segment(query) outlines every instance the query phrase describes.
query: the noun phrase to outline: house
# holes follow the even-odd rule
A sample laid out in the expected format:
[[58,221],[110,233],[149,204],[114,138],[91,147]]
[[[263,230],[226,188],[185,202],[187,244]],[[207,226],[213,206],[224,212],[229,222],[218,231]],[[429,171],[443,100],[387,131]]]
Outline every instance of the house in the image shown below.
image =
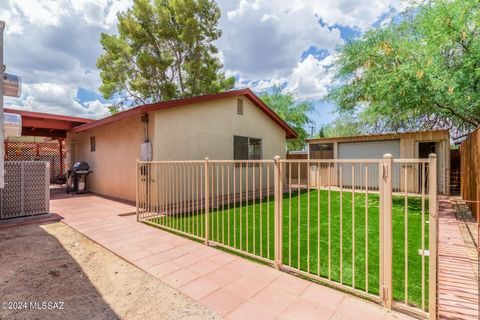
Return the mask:
[[[435,130],[431,131],[424,131],[367,135],[311,139],[307,140],[308,144],[308,159],[381,159],[385,153],[393,154],[394,159],[409,159],[428,158],[430,153],[435,153],[437,157],[438,191],[444,194],[449,194],[450,168],[450,138],[448,130]],[[332,184],[339,185],[341,180],[342,185],[351,186],[354,178],[359,183],[364,181],[361,168],[357,168],[352,178],[351,166],[344,164],[341,177],[338,166],[330,170],[335,172],[332,176]],[[415,170],[409,167],[411,178],[407,177],[409,184],[409,192],[420,192],[421,188],[418,182],[421,178],[421,165],[417,164]],[[404,179],[404,169],[408,166],[398,164],[393,167],[393,185],[396,190],[403,191]],[[311,183],[315,183],[315,169],[313,165],[310,170]],[[371,178],[368,183],[372,188],[378,184],[378,179]],[[371,172],[374,176],[378,176],[378,172]],[[320,170],[326,171],[326,169],[320,166]],[[378,167],[373,169],[378,171]]]
[[135,200],[136,174],[135,166],[138,159],[158,161],[165,160],[198,160],[206,158],[222,160],[241,160],[272,159],[277,155],[286,158],[286,139],[298,137],[296,132],[290,127],[257,96],[249,88],[220,93],[139,106],[105,118],[74,127],[67,135],[67,151],[70,161],[87,161],[93,173],[88,177],[89,190],[96,193],[122,199]]

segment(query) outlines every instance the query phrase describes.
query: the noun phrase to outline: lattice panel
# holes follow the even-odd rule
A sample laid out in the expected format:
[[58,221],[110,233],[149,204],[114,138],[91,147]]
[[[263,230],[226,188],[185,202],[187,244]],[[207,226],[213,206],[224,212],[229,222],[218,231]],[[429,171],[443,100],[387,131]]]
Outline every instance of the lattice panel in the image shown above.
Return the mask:
[[48,209],[47,201],[49,201],[49,180],[49,162],[32,162],[24,163],[23,175],[24,181],[24,209],[25,213],[31,215],[45,213]]
[[0,191],[0,218],[9,218],[47,213],[49,210],[49,181],[50,173],[49,162],[31,161],[5,161],[5,188]]
[[21,167],[18,163],[14,163],[6,161],[5,164],[5,188],[0,191],[1,209],[0,207],[1,213],[0,214],[1,218],[6,218],[19,216],[23,215],[22,187],[23,183],[22,182],[23,178],[22,177]]
[[50,162],[50,178],[54,178],[61,174],[59,172],[65,173],[68,168],[66,167],[67,163],[65,144],[62,144],[62,151],[63,161],[62,160],[63,169],[61,172],[60,168],[61,164],[60,157],[59,143],[49,143],[27,142],[5,142],[5,160],[14,161],[46,161]]

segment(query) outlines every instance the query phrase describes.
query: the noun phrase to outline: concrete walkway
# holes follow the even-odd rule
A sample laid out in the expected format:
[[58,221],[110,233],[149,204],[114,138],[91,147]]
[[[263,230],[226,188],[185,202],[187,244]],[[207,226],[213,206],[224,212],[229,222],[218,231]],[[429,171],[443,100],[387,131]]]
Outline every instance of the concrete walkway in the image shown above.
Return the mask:
[[52,195],[51,210],[64,217],[64,222],[129,262],[165,282],[179,291],[229,319],[290,319],[294,320],[307,319],[412,319],[408,316],[395,312],[390,312],[378,305],[302,279],[277,270],[166,232],[137,222],[134,214],[135,208],[129,205],[92,195],[76,196]]
[[479,319],[479,294],[478,281],[463,238],[460,232],[459,225],[454,213],[453,207],[448,197],[441,197],[439,200],[439,232],[438,255],[438,291],[439,319]]

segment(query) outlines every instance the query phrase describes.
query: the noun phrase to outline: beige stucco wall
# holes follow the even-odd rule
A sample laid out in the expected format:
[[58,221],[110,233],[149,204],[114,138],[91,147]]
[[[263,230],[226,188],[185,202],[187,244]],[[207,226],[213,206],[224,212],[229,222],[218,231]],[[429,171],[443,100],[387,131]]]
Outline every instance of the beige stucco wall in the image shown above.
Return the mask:
[[[153,160],[197,160],[206,158],[226,160],[233,159],[233,136],[237,135],[263,139],[263,159],[272,159],[276,155],[286,158],[286,132],[246,98],[242,96],[244,107],[244,115],[237,115],[237,97],[232,97],[219,100],[155,111],[149,114],[149,134],[153,147]],[[90,191],[108,196],[135,201],[135,161],[140,158],[140,146],[144,139],[144,130],[140,115],[76,134],[70,133],[67,140],[67,154],[75,154],[75,160],[87,161],[94,172],[88,177],[88,187]],[[89,139],[92,135],[96,137],[96,152],[90,152]],[[75,152],[70,152],[73,145],[76,145]]]
[[224,160],[233,159],[233,135],[262,139],[264,159],[272,159],[276,155],[286,158],[286,132],[281,128],[263,112],[246,98],[243,96],[244,115],[237,115],[237,97],[230,97],[225,99],[162,110],[155,112],[155,136],[157,140],[154,146],[154,160],[197,160],[206,158]]
[[[119,121],[99,127],[80,133],[69,133],[67,140],[67,154],[72,154],[72,148],[76,148],[74,152],[76,161],[84,161],[88,162],[93,173],[88,176],[87,183],[90,191],[104,195],[134,201],[135,199],[135,166],[136,160],[140,158],[140,146],[144,139],[144,128],[139,115],[131,118]],[[96,145],[96,152],[90,152],[90,137],[95,135]],[[150,128],[153,126],[152,119],[150,119]]]

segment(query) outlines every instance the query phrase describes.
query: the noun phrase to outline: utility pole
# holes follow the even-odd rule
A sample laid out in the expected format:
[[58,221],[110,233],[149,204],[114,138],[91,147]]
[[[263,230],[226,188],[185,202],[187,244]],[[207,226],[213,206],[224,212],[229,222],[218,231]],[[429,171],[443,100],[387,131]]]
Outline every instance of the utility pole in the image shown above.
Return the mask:
[[311,132],[310,133],[310,137],[313,137],[314,133],[315,126],[311,125],[309,127]]
[[4,160],[5,156],[4,143],[5,139],[4,134],[4,69],[5,69],[3,57],[4,53],[3,42],[3,38],[5,26],[5,22],[0,20],[0,189],[4,189],[5,184],[4,181],[4,177],[5,173],[4,168]]

